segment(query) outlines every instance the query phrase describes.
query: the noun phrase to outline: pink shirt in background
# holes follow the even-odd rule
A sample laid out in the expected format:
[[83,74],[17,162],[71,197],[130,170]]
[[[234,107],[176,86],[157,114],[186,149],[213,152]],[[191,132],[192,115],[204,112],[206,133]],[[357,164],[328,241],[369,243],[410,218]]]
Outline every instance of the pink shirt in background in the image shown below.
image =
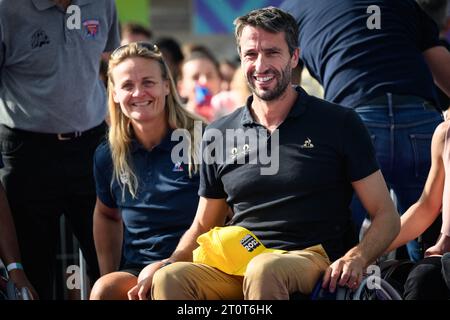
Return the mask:
[[443,154],[442,156],[445,172],[445,178],[443,194],[442,215],[442,224],[441,233],[446,236],[450,237],[450,125],[448,127],[445,138]]

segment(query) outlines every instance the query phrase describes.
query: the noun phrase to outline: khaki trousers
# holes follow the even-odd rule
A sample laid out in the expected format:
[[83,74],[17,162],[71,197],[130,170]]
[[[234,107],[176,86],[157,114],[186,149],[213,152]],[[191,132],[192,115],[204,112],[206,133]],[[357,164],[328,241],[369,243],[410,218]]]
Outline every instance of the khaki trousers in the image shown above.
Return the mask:
[[288,300],[291,293],[298,292],[305,294],[310,294],[330,263],[329,259],[321,244],[301,250],[290,251],[285,253],[263,253],[252,259],[248,265],[245,276],[236,276],[227,274],[217,269],[204,264],[197,264],[190,262],[177,262],[169,265],[157,271],[154,275],[152,289],[152,299],[161,300]]

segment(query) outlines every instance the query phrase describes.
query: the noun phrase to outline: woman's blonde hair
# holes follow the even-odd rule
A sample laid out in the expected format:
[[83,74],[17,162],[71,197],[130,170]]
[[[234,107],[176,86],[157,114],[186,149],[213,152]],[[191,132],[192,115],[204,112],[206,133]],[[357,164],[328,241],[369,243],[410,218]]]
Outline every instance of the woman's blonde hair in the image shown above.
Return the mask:
[[127,188],[134,199],[136,197],[138,188],[138,179],[133,169],[133,165],[130,156],[130,149],[131,143],[134,137],[130,119],[124,115],[118,103],[115,102],[113,97],[114,81],[112,74],[112,70],[119,64],[128,58],[137,57],[157,61],[161,69],[162,79],[169,81],[169,93],[166,97],[165,110],[168,120],[168,124],[171,129],[186,129],[189,133],[189,175],[191,176],[198,171],[199,159],[199,150],[200,146],[192,142],[194,135],[195,121],[201,121],[203,127],[203,120],[186,110],[183,106],[172,77],[167,65],[163,59],[162,55],[157,47],[147,42],[133,42],[116,49],[112,54],[109,62],[108,71],[108,100],[110,121],[109,140],[113,164],[113,181],[115,178],[122,189],[122,199],[126,188]]

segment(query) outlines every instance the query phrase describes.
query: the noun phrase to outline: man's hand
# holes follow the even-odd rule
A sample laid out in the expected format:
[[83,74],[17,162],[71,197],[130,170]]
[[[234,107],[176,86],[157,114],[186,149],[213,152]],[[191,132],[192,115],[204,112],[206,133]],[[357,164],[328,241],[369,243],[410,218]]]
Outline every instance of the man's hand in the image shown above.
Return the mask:
[[343,257],[337,260],[330,265],[326,271],[324,277],[322,287],[324,288],[329,287],[329,292],[334,292],[337,285],[342,286],[347,286],[352,290],[356,290],[359,286],[362,280],[364,270],[365,266],[365,262],[362,257],[347,254]]
[[138,279],[138,284],[128,291],[128,300],[150,300],[150,291],[152,286],[152,282],[154,273],[165,265],[164,261],[160,261],[151,264],[145,267],[140,273]]

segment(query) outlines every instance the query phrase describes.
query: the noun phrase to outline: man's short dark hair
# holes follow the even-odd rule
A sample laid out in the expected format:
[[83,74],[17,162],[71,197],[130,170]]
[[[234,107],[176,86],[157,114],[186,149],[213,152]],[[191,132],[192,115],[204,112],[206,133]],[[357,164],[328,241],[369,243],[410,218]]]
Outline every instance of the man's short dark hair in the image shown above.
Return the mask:
[[286,41],[291,55],[298,46],[298,41],[299,31],[297,22],[292,15],[274,7],[268,7],[254,10],[243,16],[236,18],[234,22],[235,28],[235,36],[239,55],[241,51],[240,44],[241,33],[245,26],[249,26],[261,28],[268,32],[275,33],[284,32]]

